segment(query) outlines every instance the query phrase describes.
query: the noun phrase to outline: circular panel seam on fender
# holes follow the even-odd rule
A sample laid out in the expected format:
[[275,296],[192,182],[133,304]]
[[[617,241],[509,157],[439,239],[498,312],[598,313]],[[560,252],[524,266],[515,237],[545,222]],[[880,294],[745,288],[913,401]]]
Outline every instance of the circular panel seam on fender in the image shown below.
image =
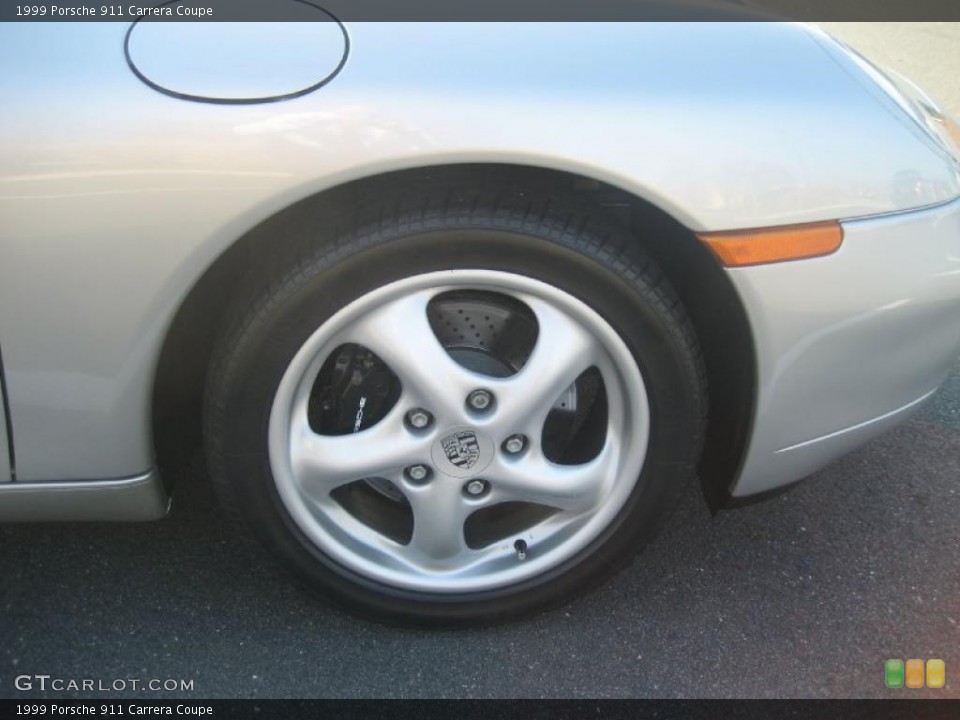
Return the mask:
[[[124,51],[127,64],[136,77],[153,90],[181,100],[218,104],[247,104],[268,103],[297,98],[315,91],[331,82],[345,66],[350,50],[350,40],[346,28],[332,13],[306,0],[281,0],[297,8],[295,15],[304,19],[298,22],[264,23],[162,20],[146,16],[135,20],[126,31]],[[183,0],[170,0],[156,7],[161,8],[187,5]]]

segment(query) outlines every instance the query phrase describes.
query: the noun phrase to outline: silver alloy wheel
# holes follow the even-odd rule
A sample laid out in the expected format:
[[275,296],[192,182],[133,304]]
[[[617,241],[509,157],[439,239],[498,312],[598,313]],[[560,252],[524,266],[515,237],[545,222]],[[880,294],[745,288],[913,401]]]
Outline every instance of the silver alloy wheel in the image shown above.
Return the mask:
[[[304,535],[326,555],[349,570],[387,585],[421,592],[452,593],[502,588],[540,574],[575,556],[601,534],[616,517],[636,485],[646,454],[650,419],[646,389],[632,354],[611,326],[587,305],[560,289],[518,274],[483,270],[458,270],[413,276],[372,291],[340,310],[311,335],[294,357],[279,384],[270,413],[269,454],[273,477],[285,508]],[[438,341],[426,317],[428,303],[439,294],[457,290],[487,291],[509,296],[529,307],[539,327],[536,343],[521,371],[504,379],[478,374],[457,363]],[[311,389],[325,361],[335,349],[351,342],[375,352],[401,380],[402,392],[396,404],[374,426],[349,435],[318,435],[307,420]],[[607,393],[606,439],[593,459],[578,465],[557,464],[546,458],[538,442],[547,416],[557,400],[585,370],[597,368]],[[330,495],[336,488],[369,477],[385,478],[402,491],[414,516],[410,542],[404,545],[372,529],[348,512]],[[471,513],[508,501],[534,503],[557,511],[520,534],[481,548],[467,546],[463,527]],[[452,463],[442,447],[462,434],[476,444],[476,459],[468,468]],[[482,413],[472,409],[465,400],[478,388],[489,390],[496,402]],[[426,429],[413,429],[404,418],[414,408],[428,409],[434,419]],[[423,464],[433,470],[429,483],[411,483],[404,469]],[[530,439],[522,454],[511,455],[500,448],[514,434]],[[474,497],[463,490],[472,479],[486,480],[487,490]]]

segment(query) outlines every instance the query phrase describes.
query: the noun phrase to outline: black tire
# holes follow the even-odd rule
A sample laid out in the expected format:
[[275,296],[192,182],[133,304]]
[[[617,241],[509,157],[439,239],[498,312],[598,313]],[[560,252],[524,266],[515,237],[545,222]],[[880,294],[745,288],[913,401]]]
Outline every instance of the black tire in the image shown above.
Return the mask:
[[[502,183],[480,188],[468,181],[453,181],[438,189],[424,189],[361,203],[361,210],[332,237],[324,239],[322,227],[301,223],[275,244],[280,257],[258,276],[256,290],[239,298],[215,348],[207,380],[204,414],[206,452],[215,487],[224,505],[242,518],[255,536],[297,576],[341,608],[380,620],[408,624],[447,625],[494,622],[559,605],[597,585],[625,565],[653,536],[685,486],[694,478],[705,426],[706,394],[703,366],[695,334],[676,293],[635,238],[600,209],[550,190],[535,192]],[[373,289],[410,275],[455,268],[503,270],[532,277],[558,287],[588,304],[619,333],[639,366],[649,398],[651,414],[649,445],[640,478],[621,512],[599,537],[568,561],[526,581],[500,589],[451,595],[420,593],[379,584],[332,561],[305,537],[286,511],[272,478],[266,438],[271,403],[285,369],[306,338],[338,309]]]

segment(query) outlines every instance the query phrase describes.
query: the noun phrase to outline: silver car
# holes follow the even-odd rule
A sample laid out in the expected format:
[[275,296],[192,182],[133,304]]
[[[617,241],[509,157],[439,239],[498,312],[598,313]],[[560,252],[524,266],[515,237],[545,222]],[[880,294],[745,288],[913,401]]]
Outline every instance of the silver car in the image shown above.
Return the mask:
[[938,388],[960,352],[960,130],[922,91],[808,26],[772,23],[483,23],[341,23],[140,23],[10,24],[0,27],[0,350],[4,414],[0,414],[0,520],[155,520],[165,516],[178,467],[202,450],[223,505],[288,568],[342,608],[387,620],[435,625],[495,621],[563,602],[614,573],[648,542],[688,484],[698,481],[714,510],[779,491],[905,418]]

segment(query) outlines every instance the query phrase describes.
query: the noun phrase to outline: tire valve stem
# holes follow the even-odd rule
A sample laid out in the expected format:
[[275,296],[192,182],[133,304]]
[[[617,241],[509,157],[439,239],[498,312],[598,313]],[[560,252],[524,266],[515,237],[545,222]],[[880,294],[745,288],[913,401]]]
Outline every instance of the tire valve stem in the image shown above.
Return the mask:
[[519,538],[514,544],[514,548],[517,553],[517,559],[520,561],[524,561],[527,557],[527,545],[525,541]]

